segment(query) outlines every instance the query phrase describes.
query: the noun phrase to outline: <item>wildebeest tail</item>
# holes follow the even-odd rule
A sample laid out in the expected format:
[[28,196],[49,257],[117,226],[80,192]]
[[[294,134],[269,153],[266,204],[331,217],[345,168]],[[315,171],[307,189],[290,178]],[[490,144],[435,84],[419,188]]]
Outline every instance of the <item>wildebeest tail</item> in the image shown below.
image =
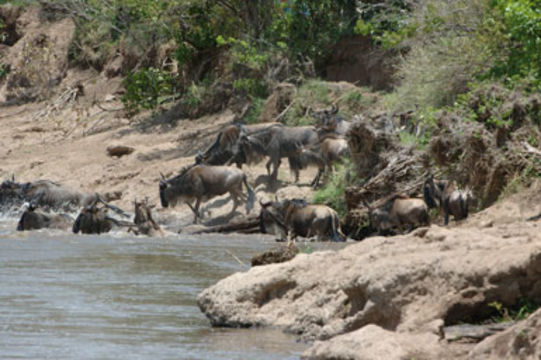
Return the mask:
[[24,229],[24,223],[26,212],[21,216],[21,218],[18,223],[17,228],[16,230],[19,231],[23,231]]
[[246,187],[248,195],[248,197],[245,208],[247,213],[248,213],[253,209],[255,200],[255,195],[253,191],[249,185],[247,181],[247,177],[244,173],[243,180],[244,184]]

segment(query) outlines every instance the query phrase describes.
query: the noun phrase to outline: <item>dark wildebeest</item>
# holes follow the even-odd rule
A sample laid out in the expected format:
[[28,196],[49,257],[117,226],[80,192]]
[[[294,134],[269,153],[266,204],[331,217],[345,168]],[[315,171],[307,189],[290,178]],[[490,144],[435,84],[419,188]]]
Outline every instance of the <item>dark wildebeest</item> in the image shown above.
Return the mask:
[[[265,203],[261,203],[262,209],[260,216],[260,226],[263,232],[267,232],[269,227],[278,227],[280,233],[286,235],[293,240],[298,236],[309,238],[315,236],[318,240],[345,241],[346,237],[342,232],[340,226],[339,217],[335,210],[327,206],[316,204],[309,204],[305,201],[300,199],[292,199]],[[270,232],[276,233],[276,229]]]
[[444,213],[444,224],[447,225],[449,221],[449,216],[452,214],[455,220],[460,220],[468,218],[469,204],[473,196],[470,189],[462,190],[463,191],[457,189],[455,183],[447,180],[437,180],[432,176],[428,176],[423,185],[423,192],[425,201],[429,208],[434,208],[438,207],[442,209]]
[[365,204],[368,208],[371,225],[380,234],[390,231],[394,228],[402,229],[405,226],[409,232],[418,226],[426,226],[430,225],[427,205],[423,199],[411,198],[402,194],[393,195],[382,201],[382,204],[375,207]]
[[327,133],[333,133],[340,136],[345,136],[349,130],[351,126],[351,122],[346,120],[338,114],[339,108],[333,104],[330,109],[316,110],[317,111],[310,110],[309,115],[316,119],[316,127],[322,130]]
[[[247,181],[247,177],[243,171],[235,167],[221,166],[193,165],[182,170],[180,174],[170,179],[165,179],[162,175],[162,179],[159,184],[159,189],[161,204],[165,208],[170,205],[174,206],[179,200],[185,202],[191,209],[195,216],[194,223],[198,222],[200,215],[199,210],[201,202],[229,192],[234,203],[230,215],[234,213],[239,204],[239,200],[242,199],[246,201],[246,213],[249,213],[254,204],[255,196]],[[243,182],[247,189],[247,197],[242,191],[242,186]],[[195,199],[195,206],[191,205]]]
[[[89,205],[81,209],[73,224],[72,231],[77,234],[80,230],[84,234],[99,234],[108,232],[115,226],[132,228],[133,224],[126,221],[118,220],[109,216],[107,211],[110,209],[122,216],[127,217],[128,215],[122,210],[105,202],[98,197]],[[99,207],[97,203],[101,203],[103,206]]]
[[272,129],[283,127],[283,125],[274,121],[269,123],[255,124],[250,125],[234,124],[228,126],[219,133],[214,143],[209,146],[206,151],[197,155],[194,161],[198,164],[215,165],[223,165],[235,163],[239,169],[244,164],[250,164],[260,162],[263,157],[259,156],[252,157],[258,153],[250,148],[250,143],[245,141],[240,143],[241,138],[254,135],[257,136],[257,143],[265,149],[271,136]]
[[150,236],[163,235],[164,233],[158,223],[153,219],[151,209],[154,206],[149,206],[147,198],[143,201],[139,202],[136,199],[134,202],[135,208],[135,212],[134,223],[138,230],[131,230],[137,235],[142,234]]
[[17,225],[17,231],[35,230],[45,228],[68,230],[74,220],[69,215],[65,214],[49,214],[38,211],[36,211],[37,207],[33,203],[25,205],[25,209]]
[[102,202],[104,201],[99,194],[86,194],[75,191],[58,183],[48,180],[40,180],[24,183],[19,183],[12,180],[6,180],[0,186],[0,206],[20,206],[26,202],[31,203],[40,208],[69,211],[73,211],[83,206],[87,206],[98,199]]
[[[272,137],[266,149],[266,152],[269,157],[266,167],[271,180],[276,181],[278,173],[278,169],[281,163],[281,159],[286,157],[289,159],[298,156],[300,150],[304,147],[309,147],[318,143],[319,139],[318,133],[316,128],[312,126],[300,126],[298,127],[284,127],[274,132]],[[273,167],[272,173],[271,171],[271,167]]]
[[341,161],[345,158],[350,156],[350,151],[348,143],[344,138],[333,136],[327,136],[318,143],[308,148],[301,148],[297,155],[289,157],[289,166],[295,177],[295,181],[297,182],[299,178],[299,171],[310,166],[314,166],[318,167],[318,172],[310,185],[316,188],[319,184],[321,177],[326,171],[330,173],[333,171],[333,164]]

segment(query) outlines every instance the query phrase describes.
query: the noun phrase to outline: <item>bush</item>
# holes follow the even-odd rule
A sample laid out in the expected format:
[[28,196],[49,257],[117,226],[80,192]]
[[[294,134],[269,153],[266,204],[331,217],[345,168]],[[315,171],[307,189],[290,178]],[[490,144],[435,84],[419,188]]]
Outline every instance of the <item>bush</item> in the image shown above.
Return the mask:
[[337,212],[342,219],[347,213],[347,208],[345,198],[345,189],[349,184],[349,179],[353,178],[354,171],[354,167],[351,161],[348,160],[337,166],[337,170],[329,176],[322,188],[318,189],[314,194],[312,200],[314,203],[327,205],[337,211]]
[[135,113],[141,109],[155,109],[167,98],[174,93],[174,88],[172,79],[170,75],[164,72],[154,68],[147,68],[127,75],[123,82],[125,89],[125,93],[122,100],[129,113]]

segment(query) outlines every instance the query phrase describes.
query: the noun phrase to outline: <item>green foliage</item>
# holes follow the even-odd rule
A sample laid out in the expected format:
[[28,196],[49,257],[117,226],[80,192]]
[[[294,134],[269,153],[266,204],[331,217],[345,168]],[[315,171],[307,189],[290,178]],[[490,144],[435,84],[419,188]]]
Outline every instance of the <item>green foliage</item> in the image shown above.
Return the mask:
[[497,62],[492,69],[492,74],[498,77],[504,77],[512,81],[518,78],[522,78],[532,74],[537,87],[541,89],[541,3],[537,0],[493,0],[492,2],[494,7],[497,11],[494,21],[502,21],[501,31],[506,42],[503,44],[506,55]]
[[324,204],[336,210],[340,217],[344,217],[347,213],[347,209],[345,199],[345,189],[349,184],[349,179],[353,177],[354,169],[352,163],[347,159],[343,164],[337,165],[337,169],[326,181],[324,186],[316,191],[313,196],[313,202],[319,204]]
[[358,1],[358,10],[361,14],[361,18],[356,21],[355,28],[355,33],[369,36],[376,43],[380,45],[384,48],[391,48],[401,43],[406,39],[412,37],[416,32],[418,25],[409,21],[408,13],[412,10],[410,3],[404,0],[395,0],[387,2],[384,7],[379,3],[366,2],[362,1]]
[[174,92],[172,78],[166,73],[154,68],[147,68],[127,75],[123,82],[125,89],[125,93],[122,100],[126,108],[130,113],[134,113],[141,109],[155,109],[163,100]]
[[516,305],[508,308],[503,306],[503,304],[497,301],[494,301],[488,304],[488,306],[496,311],[498,315],[493,317],[493,321],[497,322],[501,322],[518,321],[526,319],[530,315],[536,311],[540,307],[539,303],[525,298],[521,298]]
[[0,80],[1,80],[8,74],[10,70],[9,66],[0,63]]
[[233,81],[233,89],[240,91],[246,95],[253,97],[260,98],[265,98],[268,94],[267,86],[261,79],[255,78],[241,78]]
[[244,121],[248,124],[254,124],[258,122],[259,121],[259,117],[263,109],[264,103],[265,103],[265,99],[261,98],[253,98],[252,100],[252,104],[248,112],[244,118]]

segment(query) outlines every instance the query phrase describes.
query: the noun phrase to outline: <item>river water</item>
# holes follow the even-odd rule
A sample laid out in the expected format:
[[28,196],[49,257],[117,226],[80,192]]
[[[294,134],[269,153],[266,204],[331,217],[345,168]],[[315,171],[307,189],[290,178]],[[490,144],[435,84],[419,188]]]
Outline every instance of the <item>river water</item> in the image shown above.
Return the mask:
[[[274,245],[272,238],[255,236],[222,236],[216,235],[194,236],[181,235],[162,238],[135,237],[124,235],[112,235],[92,236],[43,231],[16,233],[10,230],[0,230],[0,358],[5,359],[283,359],[297,359],[307,345],[299,342],[293,337],[274,330],[212,328],[196,304],[196,297],[202,290],[234,272],[246,269],[232,255],[248,265],[252,255]],[[8,224],[12,230],[16,224]]]

